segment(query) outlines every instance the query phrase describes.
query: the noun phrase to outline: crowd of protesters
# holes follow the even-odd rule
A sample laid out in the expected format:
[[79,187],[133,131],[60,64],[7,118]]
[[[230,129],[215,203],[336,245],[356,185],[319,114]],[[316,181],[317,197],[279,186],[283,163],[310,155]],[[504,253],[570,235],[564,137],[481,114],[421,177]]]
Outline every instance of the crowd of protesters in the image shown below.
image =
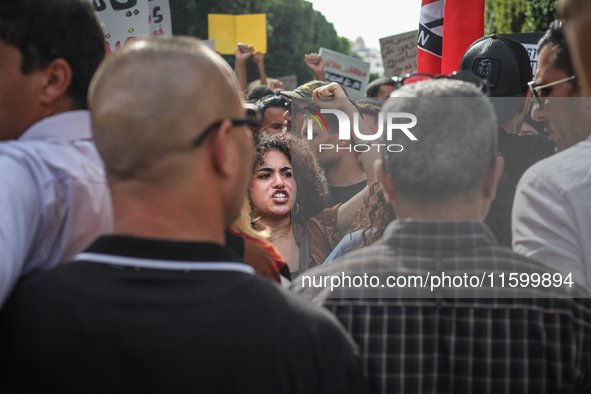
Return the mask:
[[[105,57],[104,37],[90,0],[22,0],[0,2],[0,392],[13,393],[190,393],[587,393],[591,391],[591,88],[590,2],[582,0],[561,0],[559,20],[553,22],[538,44],[539,61],[534,76],[525,47],[510,38],[493,35],[476,40],[467,50],[453,75],[408,74],[370,82],[364,99],[350,99],[346,86],[325,82],[323,57],[312,52],[303,58],[315,78],[290,91],[265,74],[264,55],[248,44],[237,45],[234,68],[197,39],[186,37],[142,38]],[[248,85],[245,62],[253,55],[261,80]],[[405,286],[411,279],[431,286]],[[471,278],[459,285],[454,278]]]

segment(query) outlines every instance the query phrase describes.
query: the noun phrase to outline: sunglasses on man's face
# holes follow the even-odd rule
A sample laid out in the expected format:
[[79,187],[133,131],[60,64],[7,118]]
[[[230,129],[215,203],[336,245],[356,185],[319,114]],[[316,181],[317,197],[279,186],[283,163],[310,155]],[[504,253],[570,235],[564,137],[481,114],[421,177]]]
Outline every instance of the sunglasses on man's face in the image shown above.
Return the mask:
[[255,105],[249,104],[244,104],[245,115],[244,117],[236,118],[225,118],[214,123],[209,126],[201,133],[194,139],[192,145],[195,147],[197,147],[203,143],[208,136],[218,129],[221,124],[226,120],[230,120],[233,126],[235,127],[243,125],[248,125],[251,131],[257,130],[261,125],[262,121],[260,113]]
[[555,81],[550,83],[539,85],[534,81],[529,81],[528,86],[530,91],[536,107],[539,110],[543,109],[545,104],[545,99],[549,94],[549,87],[566,82],[576,79],[575,75],[569,77]]

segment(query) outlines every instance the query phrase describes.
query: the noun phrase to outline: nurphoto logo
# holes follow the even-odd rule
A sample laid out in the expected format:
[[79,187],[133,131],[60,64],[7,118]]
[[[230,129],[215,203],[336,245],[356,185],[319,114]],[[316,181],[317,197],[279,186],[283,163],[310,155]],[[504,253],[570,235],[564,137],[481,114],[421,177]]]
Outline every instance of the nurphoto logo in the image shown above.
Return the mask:
[[[377,120],[378,129],[373,135],[362,134],[359,129],[359,113],[355,112],[353,116],[353,131],[358,140],[368,142],[375,141],[379,142],[384,132],[384,123],[386,129],[386,140],[391,141],[394,130],[400,130],[412,141],[418,141],[417,137],[409,130],[418,124],[416,116],[410,113],[386,113],[386,124],[384,121],[384,113],[380,112]],[[345,112],[334,109],[320,109],[320,113],[308,107],[304,108],[311,112],[305,112],[308,116],[307,121],[307,136],[308,140],[313,140],[313,134],[312,129],[314,119],[322,130],[322,122],[328,130],[327,124],[322,114],[332,114],[337,117],[339,126],[339,140],[351,140],[351,123],[349,118]],[[394,153],[403,151],[403,146],[399,144],[368,143],[361,143],[352,145],[353,150],[360,153],[369,151],[372,146],[376,146],[379,152],[381,147],[385,147],[390,152]],[[319,144],[319,152],[336,148],[331,144]],[[399,123],[401,119],[406,119],[411,121],[406,123]],[[336,150],[340,149],[337,145]]]

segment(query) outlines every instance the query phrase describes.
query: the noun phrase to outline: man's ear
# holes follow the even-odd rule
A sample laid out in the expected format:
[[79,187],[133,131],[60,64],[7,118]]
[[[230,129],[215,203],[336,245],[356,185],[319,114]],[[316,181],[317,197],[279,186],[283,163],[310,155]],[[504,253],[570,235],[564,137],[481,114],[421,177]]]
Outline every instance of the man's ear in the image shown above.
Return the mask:
[[59,99],[65,96],[69,86],[70,86],[72,79],[72,71],[66,60],[62,58],[57,58],[50,62],[48,66],[41,71],[45,76],[45,84],[41,93],[40,98],[41,103],[47,106],[51,106]]
[[213,133],[210,143],[203,148],[210,149],[214,169],[224,176],[229,175],[236,170],[232,163],[232,159],[229,150],[229,134],[232,130],[233,126],[231,121],[228,119],[222,122],[217,131]]
[[377,174],[378,179],[380,182],[388,200],[393,202],[396,198],[396,191],[394,186],[384,166],[383,160],[376,160],[374,164],[374,168]]
[[483,193],[484,197],[492,201],[495,197],[498,183],[503,173],[504,169],[504,158],[500,155],[495,158],[494,167],[490,168],[485,178],[483,189]]

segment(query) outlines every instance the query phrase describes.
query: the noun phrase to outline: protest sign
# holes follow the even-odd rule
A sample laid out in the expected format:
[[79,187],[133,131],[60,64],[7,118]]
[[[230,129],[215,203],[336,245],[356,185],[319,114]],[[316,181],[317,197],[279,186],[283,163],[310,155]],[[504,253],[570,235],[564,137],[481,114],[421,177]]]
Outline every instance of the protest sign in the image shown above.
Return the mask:
[[253,14],[239,15],[217,14],[208,14],[208,24],[209,40],[215,40],[215,50],[221,54],[234,55],[238,43],[245,43],[254,47],[255,52],[267,53],[267,45],[266,14]]
[[93,0],[97,14],[103,28],[103,32],[105,37],[105,47],[107,55],[114,52],[127,43],[136,39],[141,36],[154,35],[152,36],[168,35],[172,35],[169,0]]
[[289,75],[275,78],[275,79],[280,81],[284,84],[283,85],[282,89],[285,90],[291,91],[295,90],[298,86],[297,81],[297,75],[293,74],[294,75]]
[[532,69],[532,72],[534,75],[537,68],[538,58],[537,44],[539,40],[540,40],[544,33],[540,32],[535,33],[528,33],[506,34],[501,35],[515,40],[521,43],[527,51],[529,56]]
[[149,0],[150,13],[149,20],[150,34],[153,36],[172,35],[172,30],[170,12],[169,0]]
[[379,39],[384,68],[386,77],[400,76],[404,74],[416,72],[417,66],[417,50],[418,30]]
[[366,88],[369,80],[369,74],[370,64],[358,59],[324,48],[320,48],[319,54],[323,57],[325,65],[324,69],[326,82],[336,82],[345,87],[347,94],[351,97],[364,97]]
[[117,0],[93,0],[97,15],[102,25],[105,38],[105,47],[107,55],[114,52],[127,43],[134,40],[141,36],[146,36],[150,34],[148,19],[149,19],[149,9],[147,0],[129,0],[125,1]]

